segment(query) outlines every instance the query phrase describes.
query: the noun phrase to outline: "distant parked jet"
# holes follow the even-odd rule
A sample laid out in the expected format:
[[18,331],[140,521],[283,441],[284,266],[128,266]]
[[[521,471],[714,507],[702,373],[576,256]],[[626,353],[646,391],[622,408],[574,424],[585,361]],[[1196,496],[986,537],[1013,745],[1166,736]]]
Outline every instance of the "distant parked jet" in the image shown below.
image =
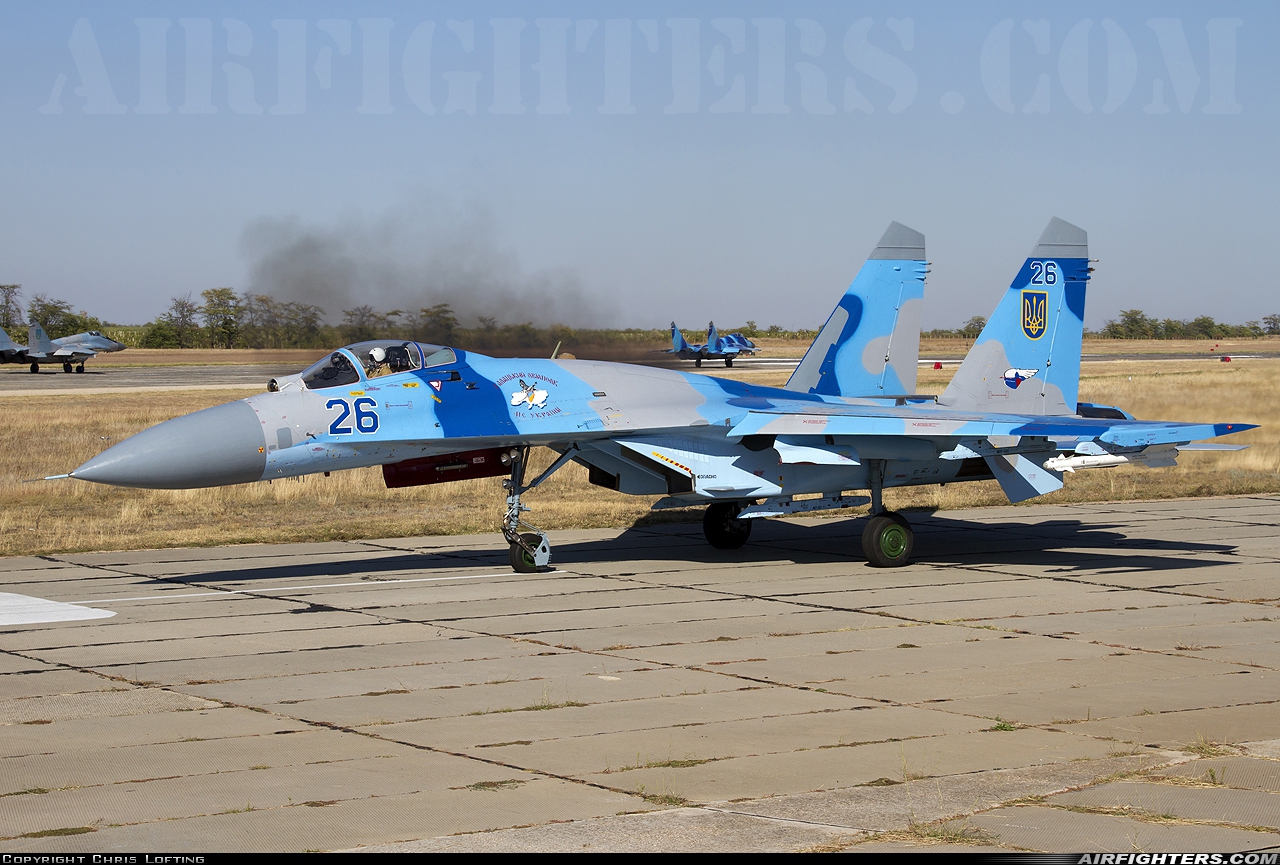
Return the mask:
[[756,348],[753,342],[739,333],[731,334],[723,337],[719,335],[713,322],[709,323],[705,344],[689,344],[685,339],[674,322],[671,322],[672,348],[665,353],[672,353],[683,359],[695,359],[695,366],[701,367],[703,359],[723,359],[726,367],[732,367],[734,358],[742,354],[753,354]]
[[[85,361],[94,357],[100,352],[115,352],[123,350],[128,346],[109,338],[97,331],[91,331],[51,340],[39,323],[31,322],[28,331],[28,347],[17,346],[6,334],[0,344],[0,354],[4,363],[30,363],[30,372],[38,373],[41,365],[61,364],[64,372],[83,373]],[[6,354],[6,343],[15,349],[12,355]]]

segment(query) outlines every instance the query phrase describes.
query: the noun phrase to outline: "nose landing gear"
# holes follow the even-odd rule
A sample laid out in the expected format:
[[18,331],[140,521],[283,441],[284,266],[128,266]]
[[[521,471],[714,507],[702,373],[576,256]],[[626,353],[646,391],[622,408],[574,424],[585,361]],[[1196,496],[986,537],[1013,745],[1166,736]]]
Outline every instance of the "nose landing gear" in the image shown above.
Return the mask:
[[[511,467],[511,476],[502,483],[507,492],[505,516],[502,527],[502,532],[509,545],[509,562],[514,572],[521,573],[535,573],[548,565],[551,553],[549,541],[547,534],[521,519],[521,514],[530,511],[520,500],[522,495],[538,486],[571,460],[578,448],[571,444],[554,463],[528,485],[522,483],[530,449],[526,446],[513,448],[502,455],[502,461]],[[520,532],[522,526],[533,531]]]

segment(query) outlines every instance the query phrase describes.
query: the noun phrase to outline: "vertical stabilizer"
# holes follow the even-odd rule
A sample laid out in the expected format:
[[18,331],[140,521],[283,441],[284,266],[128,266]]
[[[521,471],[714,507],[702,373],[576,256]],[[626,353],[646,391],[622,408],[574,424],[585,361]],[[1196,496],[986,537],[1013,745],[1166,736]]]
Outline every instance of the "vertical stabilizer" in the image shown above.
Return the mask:
[[1086,289],[1089,273],[1086,231],[1055,217],[1049,223],[938,403],[953,409],[1045,415],[1075,415],[1077,402]]
[[720,341],[720,337],[717,329],[712,320],[708,325],[705,344],[709,352],[721,352],[724,348]]
[[0,353],[15,353],[22,350],[23,347],[15,343],[4,330],[0,327]]
[[52,355],[55,351],[55,347],[43,328],[39,323],[32,321],[29,325],[28,331],[29,347],[29,351],[34,354],[47,355]]
[[674,322],[671,322],[672,351],[677,353],[688,349],[689,345]]
[[818,335],[785,387],[793,391],[843,396],[896,396],[915,392],[926,265],[924,235],[893,221]]

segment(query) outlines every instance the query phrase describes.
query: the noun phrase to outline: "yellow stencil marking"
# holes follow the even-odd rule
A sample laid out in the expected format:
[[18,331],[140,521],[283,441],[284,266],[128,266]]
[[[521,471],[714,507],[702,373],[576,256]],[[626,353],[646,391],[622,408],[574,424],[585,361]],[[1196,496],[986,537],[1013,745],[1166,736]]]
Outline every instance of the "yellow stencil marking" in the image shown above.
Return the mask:
[[690,468],[671,459],[655,451],[651,451],[652,455],[657,458],[684,471],[693,476],[694,472]]

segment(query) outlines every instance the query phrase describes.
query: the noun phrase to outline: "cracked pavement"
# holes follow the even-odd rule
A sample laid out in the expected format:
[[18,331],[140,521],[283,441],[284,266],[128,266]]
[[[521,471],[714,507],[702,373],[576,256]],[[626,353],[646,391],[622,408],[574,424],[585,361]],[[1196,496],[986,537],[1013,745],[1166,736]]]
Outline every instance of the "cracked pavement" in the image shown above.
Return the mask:
[[[0,559],[0,837],[2,851],[249,850],[794,850],[1021,849],[1089,851],[1269,849],[1280,838],[1280,497],[1004,508],[913,515],[918,562],[899,570],[870,569],[859,555],[860,519],[801,519],[763,522],[742,551],[713,551],[694,524],[552,533],[554,572],[513,575],[499,535],[83,554]],[[13,623],[18,602],[29,615],[62,620]],[[67,618],[78,607],[108,618]]]

